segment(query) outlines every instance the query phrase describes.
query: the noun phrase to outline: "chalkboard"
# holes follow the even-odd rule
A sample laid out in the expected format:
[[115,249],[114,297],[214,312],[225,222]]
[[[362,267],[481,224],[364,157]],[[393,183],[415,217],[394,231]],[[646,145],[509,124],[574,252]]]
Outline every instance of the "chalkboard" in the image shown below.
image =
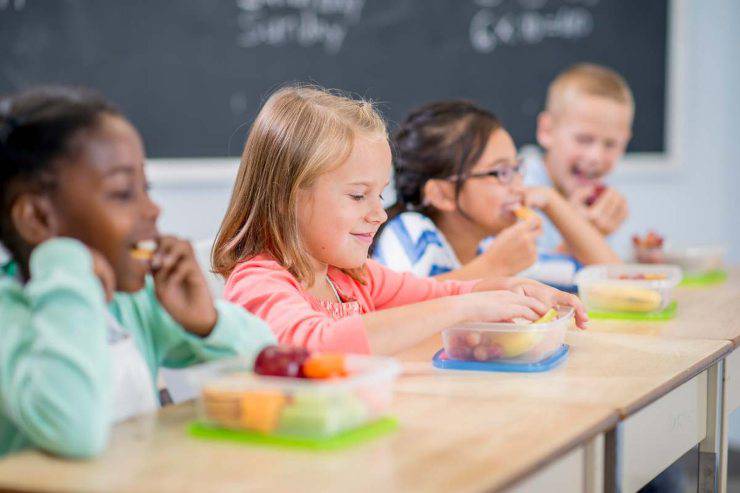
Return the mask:
[[95,87],[118,104],[143,133],[150,157],[215,157],[239,154],[250,122],[268,93],[287,81],[307,81],[346,90],[378,101],[392,128],[413,107],[428,101],[446,98],[470,98],[499,114],[519,145],[534,141],[535,116],[542,109],[547,83],[561,70],[574,62],[589,61],[608,65],[622,73],[633,87],[637,108],[631,152],[665,152],[665,136],[668,0],[232,0],[228,1],[96,0],[0,0],[0,94],[41,83],[70,83]]

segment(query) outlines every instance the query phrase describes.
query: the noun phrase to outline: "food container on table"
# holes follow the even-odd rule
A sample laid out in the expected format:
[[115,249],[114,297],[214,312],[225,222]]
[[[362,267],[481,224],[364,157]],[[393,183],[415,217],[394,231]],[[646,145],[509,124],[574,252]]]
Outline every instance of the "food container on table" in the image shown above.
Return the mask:
[[400,371],[399,363],[390,358],[355,355],[345,355],[345,368],[348,376],[322,380],[268,376],[263,376],[253,373],[249,362],[238,359],[204,365],[192,379],[201,391],[198,406],[199,419],[204,423],[234,430],[241,430],[269,435],[310,438],[328,438],[349,430],[358,428],[384,417],[388,413],[392,398],[392,385]]
[[574,316],[574,309],[570,307],[559,307],[557,316],[553,321],[542,323],[469,323],[448,328],[442,334],[445,354],[448,359],[467,361],[484,362],[536,363],[546,359],[560,349],[563,344],[567,328],[573,324]]
[[623,265],[601,265],[585,267],[575,276],[579,294],[588,311],[634,313],[651,313],[663,311],[670,305],[673,299],[673,290],[682,280],[682,273],[679,267],[673,265],[651,264],[625,264]]

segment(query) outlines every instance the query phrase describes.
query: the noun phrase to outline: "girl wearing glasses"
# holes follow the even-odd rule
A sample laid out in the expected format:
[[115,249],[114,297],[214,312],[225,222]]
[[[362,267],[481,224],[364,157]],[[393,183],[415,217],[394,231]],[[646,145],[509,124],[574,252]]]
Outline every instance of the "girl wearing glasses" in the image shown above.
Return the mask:
[[463,280],[494,276],[507,276],[519,273],[558,284],[571,276],[580,264],[572,257],[541,252],[538,257],[537,242],[542,233],[540,216],[534,214],[518,222],[514,211],[523,205],[538,209],[558,228],[574,257],[583,263],[613,262],[618,261],[602,237],[587,221],[582,219],[556,191],[548,187],[523,188],[524,169],[511,137],[495,115],[466,101],[432,102],[412,111],[393,136],[396,203],[388,212],[389,218],[374,247],[374,258],[396,270],[413,272],[418,275]]

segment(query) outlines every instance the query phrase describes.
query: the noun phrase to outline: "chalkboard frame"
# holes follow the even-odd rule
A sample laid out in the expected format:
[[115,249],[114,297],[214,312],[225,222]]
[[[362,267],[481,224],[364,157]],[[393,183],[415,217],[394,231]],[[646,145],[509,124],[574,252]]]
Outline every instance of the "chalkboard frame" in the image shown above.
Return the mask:
[[[686,13],[688,6],[685,0],[667,0],[667,23],[665,83],[663,125],[663,150],[658,152],[648,152],[632,151],[626,156],[617,170],[620,174],[638,172],[643,175],[647,170],[663,172],[674,168],[679,159],[676,133],[682,114],[682,96],[685,92],[680,85],[684,77],[679,77],[683,64],[681,60],[683,50],[679,50],[679,44],[686,32],[683,19]],[[229,170],[236,165],[237,159],[233,157],[199,157],[163,157],[151,158],[147,161],[152,165],[150,169],[164,181],[216,180],[220,176],[226,178],[234,174]],[[242,138],[241,133],[229,147],[238,152],[242,144],[236,141]],[[265,98],[266,93],[254,96]],[[170,173],[174,168],[178,168],[176,173]]]
[[[687,69],[686,50],[681,49],[680,44],[687,36],[686,20],[688,5],[687,0],[668,0],[667,64],[666,71],[665,152],[630,152],[626,154],[615,171],[616,180],[633,181],[662,180],[676,174],[680,168],[681,152],[678,143],[678,131],[682,123],[684,99],[686,88],[683,83]],[[170,188],[192,184],[204,186],[217,186],[234,181],[239,163],[238,158],[219,158],[151,158],[147,160],[149,179],[155,187]]]

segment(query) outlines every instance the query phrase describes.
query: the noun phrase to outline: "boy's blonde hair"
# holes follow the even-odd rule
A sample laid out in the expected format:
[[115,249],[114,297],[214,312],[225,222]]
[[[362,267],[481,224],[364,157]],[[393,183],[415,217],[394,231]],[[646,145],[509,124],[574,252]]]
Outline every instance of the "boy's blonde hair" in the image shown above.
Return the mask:
[[569,99],[578,94],[601,97],[629,106],[630,110],[634,113],[634,101],[632,93],[625,79],[613,70],[603,66],[587,63],[581,63],[572,66],[559,74],[551,83],[547,91],[546,109],[549,113],[556,114],[562,113],[568,103]]
[[[310,285],[314,282],[310,261],[300,236],[297,217],[297,199],[299,190],[310,187],[318,176],[342,164],[350,155],[355,135],[377,135],[387,139],[386,125],[371,102],[350,97],[314,86],[287,86],[275,92],[266,102],[253,123],[242,156],[240,166],[230,202],[212,251],[212,268],[215,273],[227,277],[239,262],[261,254],[267,254],[273,257],[300,281]],[[362,269],[355,269],[347,272],[360,281]]]

